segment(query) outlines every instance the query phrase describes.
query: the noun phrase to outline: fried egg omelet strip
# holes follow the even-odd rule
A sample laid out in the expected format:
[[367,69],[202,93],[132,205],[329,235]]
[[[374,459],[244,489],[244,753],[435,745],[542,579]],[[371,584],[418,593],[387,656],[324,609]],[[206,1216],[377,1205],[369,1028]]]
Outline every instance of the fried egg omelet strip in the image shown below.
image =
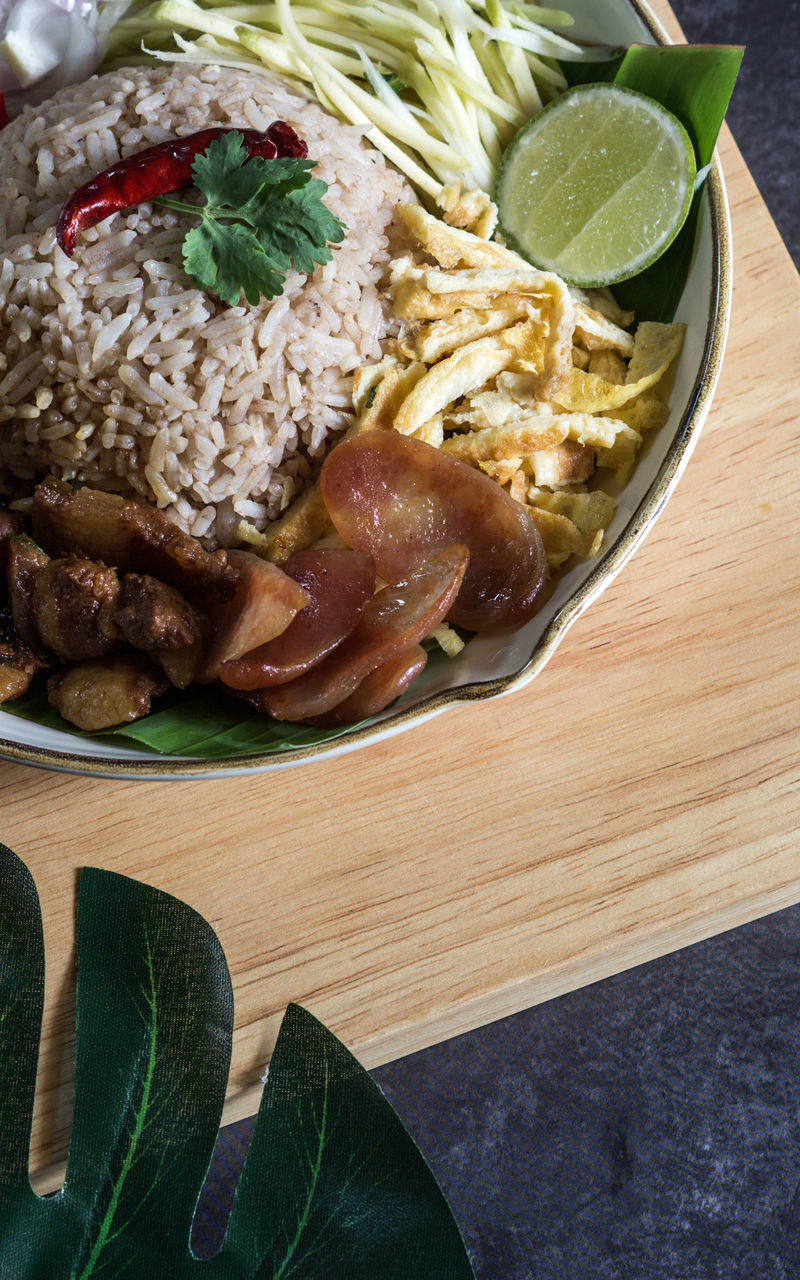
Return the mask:
[[[448,188],[443,194],[444,219],[412,204],[397,210],[417,247],[390,264],[389,293],[402,328],[381,361],[357,370],[354,380],[352,433],[377,427],[415,436],[486,472],[529,509],[539,528],[551,568],[558,568],[571,558],[597,555],[616,508],[613,492],[628,481],[645,434],[661,427],[669,416],[665,390],[668,372],[681,350],[685,326],[643,322],[631,333],[633,314],[624,312],[608,292],[572,290],[555,274],[538,270],[504,245],[488,237],[494,224],[489,197]],[[250,537],[262,554],[278,563],[331,532],[317,486],[311,486],[265,534]]]

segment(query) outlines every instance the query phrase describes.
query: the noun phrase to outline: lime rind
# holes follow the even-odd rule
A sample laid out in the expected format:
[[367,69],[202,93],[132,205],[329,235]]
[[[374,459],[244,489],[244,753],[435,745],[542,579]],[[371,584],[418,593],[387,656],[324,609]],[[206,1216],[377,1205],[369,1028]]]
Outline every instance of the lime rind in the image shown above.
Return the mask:
[[558,273],[569,285],[601,288],[635,276],[664,254],[688,216],[694,190],[696,163],[691,140],[682,123],[658,102],[634,90],[604,83],[578,86],[558,98],[518,131],[501,160],[494,188],[501,233],[508,244],[537,267]]

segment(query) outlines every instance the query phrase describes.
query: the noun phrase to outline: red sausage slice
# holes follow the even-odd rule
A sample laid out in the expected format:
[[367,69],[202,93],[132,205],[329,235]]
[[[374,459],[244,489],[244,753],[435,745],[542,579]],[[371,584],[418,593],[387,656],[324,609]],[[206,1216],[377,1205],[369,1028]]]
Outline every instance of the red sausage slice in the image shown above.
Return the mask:
[[428,655],[421,645],[414,645],[381,665],[364,678],[352,694],[326,714],[306,722],[321,727],[332,727],[353,723],[367,718],[380,712],[404,692],[425,667]]
[[208,609],[214,629],[210,646],[198,678],[200,682],[209,682],[217,678],[225,662],[237,659],[282,633],[300,610],[309,604],[308,593],[278,567],[249,552],[234,550],[227,553],[228,562],[236,573],[236,586],[232,600],[223,604],[209,598]]
[[469,550],[469,565],[457,600],[447,620],[474,631],[521,623],[535,612],[547,573],[546,557],[536,525],[527,511],[488,476],[422,442],[392,431],[366,431],[342,442],[332,450],[321,469],[322,494],[336,528],[348,544],[372,555],[380,575],[392,583],[408,576],[423,561],[452,542],[463,542]]
[[285,573],[309,592],[310,603],[300,611],[282,634],[237,660],[224,663],[221,670],[221,680],[233,689],[250,690],[283,684],[299,676],[323,660],[357,625],[375,588],[375,568],[371,557],[360,552],[339,548],[321,548],[296,553],[283,567]]
[[323,715],[350,696],[371,671],[416,644],[442,620],[457,595],[467,566],[468,554],[464,545],[454,544],[435,555],[407,580],[381,590],[372,597],[361,620],[351,635],[321,663],[294,681],[274,688],[255,691],[246,698],[250,704],[280,720],[298,721]]

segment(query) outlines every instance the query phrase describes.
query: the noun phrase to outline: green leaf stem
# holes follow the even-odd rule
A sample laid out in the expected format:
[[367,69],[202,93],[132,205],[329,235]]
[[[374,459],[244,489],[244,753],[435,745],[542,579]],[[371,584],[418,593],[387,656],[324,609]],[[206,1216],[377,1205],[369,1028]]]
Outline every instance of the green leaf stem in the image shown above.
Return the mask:
[[475,1280],[453,1216],[417,1148],[371,1077],[323,1026],[298,1006],[290,1005],[282,1024],[247,1157],[222,1248],[212,1259],[197,1259],[189,1247],[192,1221],[217,1134],[230,1060],[233,1013],[229,970],[211,926],[187,905],[155,889],[105,870],[85,869],[79,884],[77,932],[78,967],[75,1117],[64,1185],[53,1197],[40,1198],[31,1189],[27,1167],[43,989],[43,942],[38,900],[30,873],[10,850],[0,848],[0,1280],[183,1280],[201,1276],[220,1280]]

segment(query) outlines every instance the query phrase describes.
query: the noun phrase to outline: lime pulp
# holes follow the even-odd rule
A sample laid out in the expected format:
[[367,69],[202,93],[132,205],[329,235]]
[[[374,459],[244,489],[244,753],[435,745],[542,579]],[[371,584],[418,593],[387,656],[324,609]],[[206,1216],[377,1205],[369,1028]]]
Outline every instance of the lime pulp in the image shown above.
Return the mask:
[[652,98],[612,84],[589,84],[567,91],[517,132],[502,158],[494,189],[501,230],[507,242],[536,266],[558,273],[567,283],[590,288],[608,285],[635,276],[665,251],[685,221],[691,202],[697,167],[691,142],[682,123]]

